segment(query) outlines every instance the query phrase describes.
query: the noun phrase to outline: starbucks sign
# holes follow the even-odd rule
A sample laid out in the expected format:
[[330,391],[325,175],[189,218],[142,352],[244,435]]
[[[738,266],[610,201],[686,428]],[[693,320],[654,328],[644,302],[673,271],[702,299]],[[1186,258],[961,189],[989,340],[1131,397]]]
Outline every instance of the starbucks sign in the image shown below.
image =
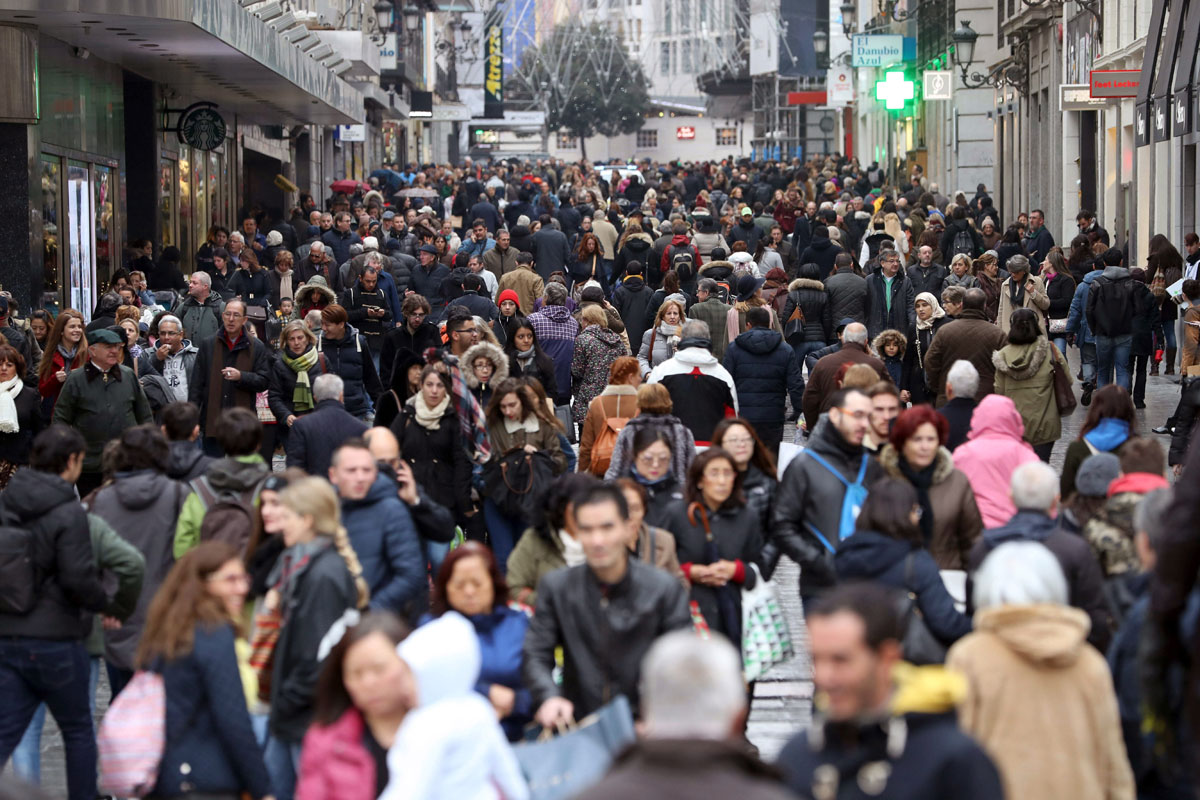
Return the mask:
[[178,134],[180,142],[202,151],[213,150],[222,145],[225,139],[227,128],[223,117],[217,112],[215,104],[204,102],[193,104],[183,111],[179,119]]

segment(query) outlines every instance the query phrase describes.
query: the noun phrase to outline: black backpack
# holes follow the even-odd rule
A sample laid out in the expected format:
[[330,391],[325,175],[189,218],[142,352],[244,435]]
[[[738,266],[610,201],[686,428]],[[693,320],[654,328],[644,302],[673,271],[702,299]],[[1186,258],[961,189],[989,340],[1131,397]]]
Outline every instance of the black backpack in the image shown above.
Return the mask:
[[977,256],[974,238],[970,230],[964,229],[957,232],[952,239],[951,250],[951,254],[947,257],[952,260],[955,255],[963,254],[973,258]]
[[37,602],[39,584],[34,551],[34,535],[32,531],[18,526],[8,513],[0,511],[0,614],[23,615],[32,611]]

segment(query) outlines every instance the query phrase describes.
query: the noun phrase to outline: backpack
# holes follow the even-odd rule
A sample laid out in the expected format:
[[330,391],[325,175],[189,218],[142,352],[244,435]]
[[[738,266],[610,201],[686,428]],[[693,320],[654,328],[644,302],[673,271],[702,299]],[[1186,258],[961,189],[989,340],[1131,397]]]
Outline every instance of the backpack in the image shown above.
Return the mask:
[[952,260],[954,256],[961,254],[974,258],[976,254],[976,250],[974,238],[969,229],[964,229],[957,232],[952,239],[951,250],[951,254],[947,257]]
[[730,298],[733,294],[732,287],[728,281],[716,281],[717,287],[715,294],[716,298],[724,305],[730,305]]
[[200,531],[200,542],[223,541],[244,551],[252,535],[255,524],[255,505],[258,499],[261,483],[239,493],[229,492],[218,492],[212,485],[207,476],[202,476],[191,481],[190,485],[201,503],[204,513]]
[[175,401],[175,396],[168,382],[162,375],[148,373],[139,377],[139,383],[146,397],[155,420],[159,421],[162,410],[168,405]]
[[0,519],[0,614],[24,615],[32,611],[37,602],[39,581],[36,568],[33,532],[14,524],[6,512]]
[[669,262],[671,269],[675,270],[681,283],[691,280],[695,275],[695,261],[693,253],[691,249],[685,246],[681,248],[672,247],[669,252],[670,256]]
[[625,427],[631,417],[621,416],[621,403],[622,397],[617,395],[617,416],[606,418],[604,426],[594,439],[590,455],[589,472],[602,478],[610,465],[616,442],[620,433]]
[[[867,496],[868,491],[863,482],[867,469],[869,457],[864,453],[861,464],[854,483],[850,483],[825,459],[811,449],[806,449],[802,452],[810,457],[836,477],[845,487],[837,536],[839,542],[849,538],[854,532],[856,519]],[[836,547],[818,530],[806,520],[805,525],[831,554],[836,553]]]
[[154,791],[165,748],[165,721],[166,709],[165,686],[161,674],[144,670],[136,673],[123,690],[114,698],[102,720],[97,737],[99,759],[98,770],[98,785],[102,794],[119,797],[143,797]]

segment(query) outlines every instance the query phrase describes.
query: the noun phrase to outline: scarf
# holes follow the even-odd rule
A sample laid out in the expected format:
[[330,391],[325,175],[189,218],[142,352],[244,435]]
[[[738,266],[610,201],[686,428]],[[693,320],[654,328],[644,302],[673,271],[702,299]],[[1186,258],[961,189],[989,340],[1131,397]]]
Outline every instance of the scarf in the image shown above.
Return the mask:
[[418,392],[407,402],[415,408],[415,418],[417,423],[428,430],[439,430],[440,422],[449,405],[449,395],[445,396],[442,401],[432,408],[428,407],[424,400],[423,393]]
[[6,382],[0,383],[0,433],[16,433],[20,431],[15,400],[25,385],[20,376],[14,376],[14,378]]
[[932,293],[926,292],[921,292],[914,300],[914,302],[923,300],[929,304],[932,308],[933,312],[930,318],[926,320],[922,320],[918,318],[916,325],[918,330],[928,330],[932,328],[935,321],[945,317],[945,313],[937,299]]
[[294,295],[292,283],[292,277],[293,273],[290,269],[286,272],[282,272],[277,269],[276,272],[279,278],[279,295],[280,299],[293,299]]
[[898,465],[902,474],[916,489],[921,510],[920,526],[925,545],[928,549],[932,541],[934,520],[929,491],[933,483],[933,475],[937,462],[936,455],[933,462],[926,468],[919,470],[914,469],[907,461],[902,452],[898,458]]
[[581,543],[565,531],[560,530],[554,532],[561,546],[564,559],[567,567],[572,567],[580,565],[586,562],[585,552]]
[[1025,299],[1025,287],[1023,282],[1019,282],[1014,278],[1010,278],[1009,283],[1009,290],[1010,300],[1014,309],[1023,308]]
[[464,449],[476,464],[484,464],[489,460],[491,451],[486,419],[483,408],[466,383],[456,357],[447,354],[442,358],[450,371],[452,395],[459,424],[460,433]]
[[314,407],[312,389],[309,372],[318,361],[319,354],[316,348],[310,345],[306,351],[299,356],[292,357],[286,349],[280,351],[281,358],[286,366],[296,373],[296,381],[292,398],[295,412],[308,411]]
[[515,350],[516,359],[523,361],[528,361],[534,358],[535,353],[535,349],[532,347],[525,351]]
[[682,326],[680,325],[671,326],[664,322],[661,322],[658,328],[659,333],[665,336],[670,336],[679,337],[681,334]]
[[68,349],[60,343],[56,348],[57,352],[61,355],[64,361],[64,368],[69,371],[78,353],[78,347],[70,349]]
[[278,607],[286,623],[288,610],[292,605],[291,601],[297,588],[298,578],[312,560],[333,544],[332,539],[326,536],[319,535],[311,541],[298,543],[284,550],[268,576],[268,585],[278,590],[280,594],[280,603]]

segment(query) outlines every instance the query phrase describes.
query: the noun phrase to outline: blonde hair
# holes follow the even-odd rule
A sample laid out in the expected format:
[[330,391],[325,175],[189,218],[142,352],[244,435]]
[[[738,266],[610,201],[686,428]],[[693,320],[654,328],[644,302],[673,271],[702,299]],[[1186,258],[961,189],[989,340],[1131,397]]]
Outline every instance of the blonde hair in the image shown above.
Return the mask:
[[363,577],[362,566],[349,540],[347,530],[341,525],[339,500],[332,487],[326,480],[316,477],[309,477],[289,483],[287,488],[279,493],[279,501],[297,515],[311,517],[313,527],[317,535],[331,538],[338,553],[343,559],[355,582],[358,593],[358,608],[365,608],[369,600],[369,588]]
[[639,413],[664,414],[670,414],[673,409],[673,402],[669,392],[661,383],[650,384],[642,383],[637,390],[637,400]]
[[608,328],[608,319],[604,310],[598,305],[586,305],[580,312],[580,320],[590,325],[598,325],[604,328]]
[[676,300],[667,299],[661,305],[656,314],[653,327],[657,328],[663,321],[666,311],[672,306],[678,309],[680,318],[679,324],[682,325],[686,317],[686,310],[683,305]]
[[284,350],[288,338],[292,332],[299,331],[303,333],[307,341],[311,345],[317,344],[317,337],[304,321],[294,320],[285,325],[280,334],[278,345],[279,350]]

